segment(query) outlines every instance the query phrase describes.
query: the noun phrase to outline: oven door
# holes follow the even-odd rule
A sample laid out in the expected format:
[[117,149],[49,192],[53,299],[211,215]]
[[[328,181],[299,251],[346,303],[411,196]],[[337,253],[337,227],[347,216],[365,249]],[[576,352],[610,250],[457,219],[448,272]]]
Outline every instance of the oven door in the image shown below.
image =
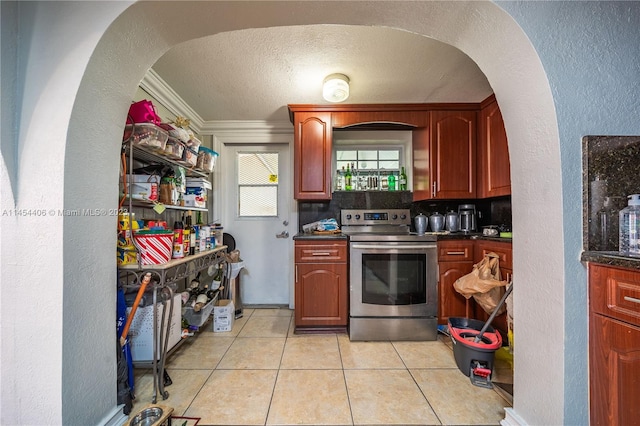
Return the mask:
[[436,243],[386,242],[350,242],[350,317],[437,317],[437,254]]

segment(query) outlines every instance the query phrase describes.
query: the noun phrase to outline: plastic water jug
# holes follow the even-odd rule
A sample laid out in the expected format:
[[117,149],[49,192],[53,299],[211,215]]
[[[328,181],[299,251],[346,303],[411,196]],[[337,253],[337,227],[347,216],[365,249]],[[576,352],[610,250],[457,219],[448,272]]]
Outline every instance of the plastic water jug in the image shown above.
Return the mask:
[[640,194],[633,194],[628,196],[628,206],[623,209],[619,212],[619,221],[620,225],[619,232],[619,250],[621,254],[631,256],[640,257]]

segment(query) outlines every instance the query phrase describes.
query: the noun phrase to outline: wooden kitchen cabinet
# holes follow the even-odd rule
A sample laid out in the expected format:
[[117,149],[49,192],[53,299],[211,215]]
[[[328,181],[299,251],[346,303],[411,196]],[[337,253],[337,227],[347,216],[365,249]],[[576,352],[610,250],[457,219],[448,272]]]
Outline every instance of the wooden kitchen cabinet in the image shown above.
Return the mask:
[[481,104],[478,143],[477,141],[478,151],[477,198],[483,198],[511,195],[510,162],[507,138],[502,116],[494,94]]
[[331,112],[293,112],[294,130],[294,198],[300,200],[331,200],[331,183],[332,135]]
[[480,262],[488,253],[492,252],[498,255],[499,259],[499,263],[502,279],[510,282],[513,270],[512,249],[512,243],[509,241],[477,240],[476,239],[475,263]]
[[438,324],[447,324],[449,317],[472,317],[473,300],[468,300],[456,291],[453,285],[457,279],[471,272],[474,264],[474,241],[470,240],[442,240],[437,242],[438,250],[438,267],[439,271],[438,282],[439,305],[438,306]]
[[296,332],[331,330],[342,329],[346,330],[348,322],[348,271],[347,262],[348,252],[346,240],[300,240],[295,242],[295,328]]
[[640,425],[640,348],[640,271],[588,263],[589,298],[589,346],[590,424],[614,426]]
[[[513,273],[512,248],[512,243],[508,241],[480,240],[475,240],[475,263],[480,262],[487,254],[492,252],[499,256],[499,266],[502,280],[511,281]],[[501,332],[503,339],[507,339],[507,333],[508,329],[506,311],[493,319],[492,326]],[[491,313],[487,313],[480,305],[475,304],[475,318],[484,321],[488,319]],[[513,291],[518,291],[516,286]]]
[[438,110],[430,112],[430,124],[427,132],[422,129],[414,130],[413,141],[414,169],[414,200],[435,199],[460,199],[476,197],[476,142],[477,112],[473,110]]

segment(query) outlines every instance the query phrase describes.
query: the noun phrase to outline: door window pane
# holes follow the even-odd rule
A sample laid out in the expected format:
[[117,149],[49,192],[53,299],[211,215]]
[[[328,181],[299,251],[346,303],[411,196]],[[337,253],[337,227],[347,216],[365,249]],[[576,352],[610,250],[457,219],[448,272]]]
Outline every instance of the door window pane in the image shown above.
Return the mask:
[[238,213],[240,217],[254,217],[277,216],[278,184],[278,153],[252,152],[248,153],[238,153],[237,159],[238,163],[238,174],[237,178],[238,184]]

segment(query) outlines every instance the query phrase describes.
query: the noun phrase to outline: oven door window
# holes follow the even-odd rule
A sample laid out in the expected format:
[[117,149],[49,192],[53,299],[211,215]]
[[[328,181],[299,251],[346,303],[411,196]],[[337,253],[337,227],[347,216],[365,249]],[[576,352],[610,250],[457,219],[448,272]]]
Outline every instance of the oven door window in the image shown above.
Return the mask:
[[362,257],[362,302],[379,305],[408,305],[426,303],[427,296],[426,287],[426,254],[368,254],[364,253]]

